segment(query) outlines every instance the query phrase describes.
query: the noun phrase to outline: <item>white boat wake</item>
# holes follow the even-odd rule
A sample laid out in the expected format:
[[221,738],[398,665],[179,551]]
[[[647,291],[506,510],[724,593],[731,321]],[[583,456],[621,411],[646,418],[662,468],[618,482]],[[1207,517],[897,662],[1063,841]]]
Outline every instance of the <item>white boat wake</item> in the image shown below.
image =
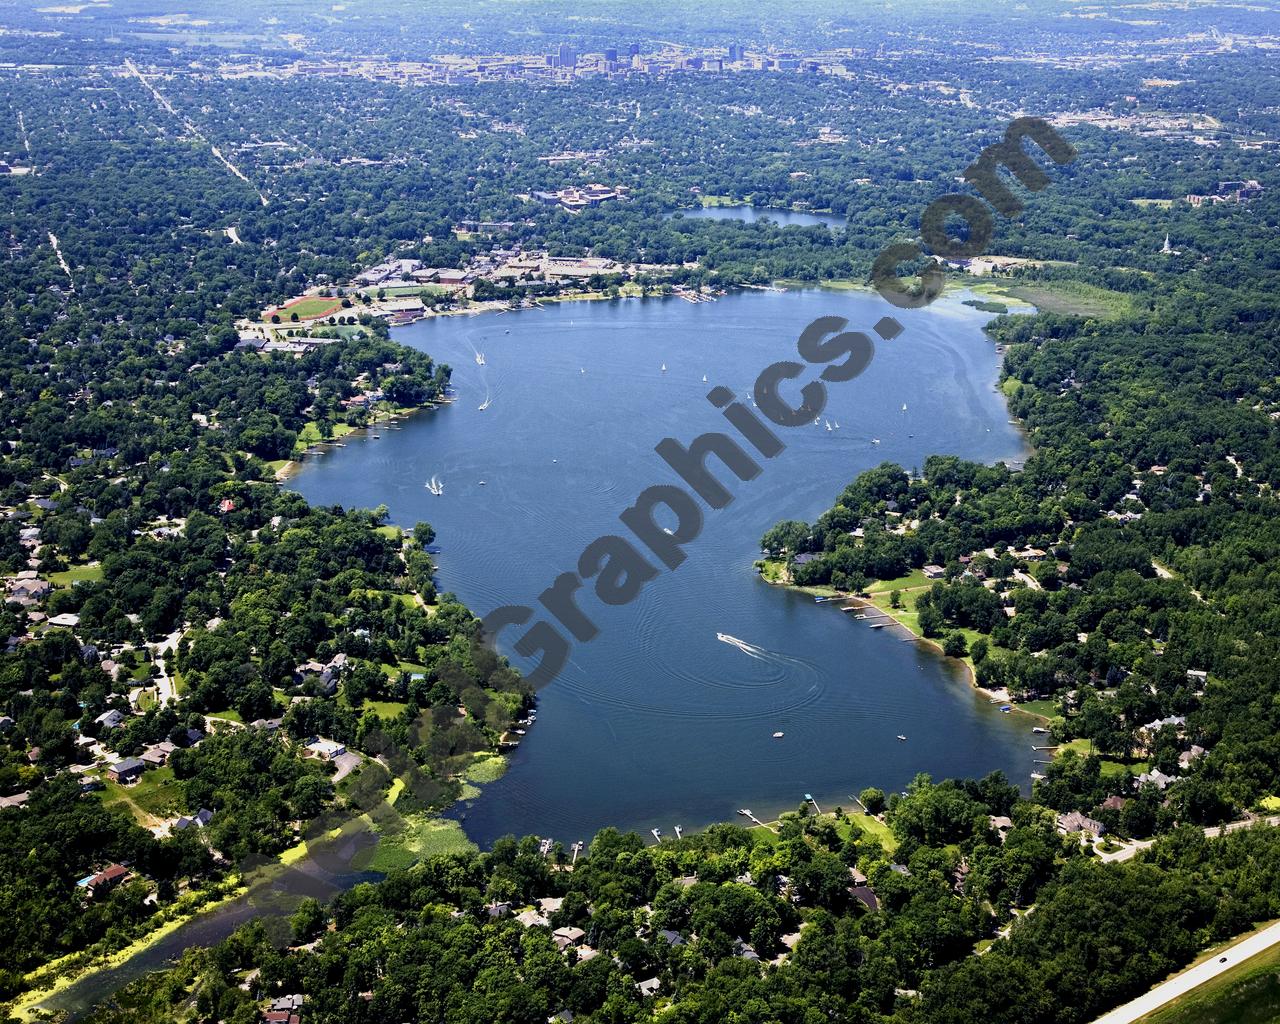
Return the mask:
[[718,640],[735,647],[750,656],[762,660],[773,660],[775,656],[765,649],[727,634],[718,632],[716,636]]

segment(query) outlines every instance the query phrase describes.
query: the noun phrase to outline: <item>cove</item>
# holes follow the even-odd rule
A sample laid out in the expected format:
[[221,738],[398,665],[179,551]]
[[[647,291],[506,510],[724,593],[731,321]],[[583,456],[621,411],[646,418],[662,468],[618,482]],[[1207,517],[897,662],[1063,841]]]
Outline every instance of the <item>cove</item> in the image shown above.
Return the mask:
[[[769,587],[751,569],[761,533],[778,518],[814,519],[857,473],[886,460],[917,469],[929,453],[952,453],[980,461],[1017,460],[1026,452],[994,384],[999,358],[981,330],[989,316],[962,305],[957,296],[902,315],[902,337],[877,344],[876,359],[857,381],[830,387],[825,423],[781,432],[786,449],[747,483],[723,475],[736,499],[726,509],[710,512],[685,564],[652,580],[630,606],[611,609],[583,596],[601,632],[592,642],[574,646],[570,663],[539,696],[539,719],[513,755],[507,775],[452,811],[482,846],[502,835],[531,833],[572,843],[607,825],[636,830],[690,828],[733,818],[741,806],[763,815],[794,807],[809,792],[825,805],[844,804],[864,785],[901,789],[918,770],[940,777],[981,775],[998,768],[1025,786],[1033,765],[1027,720],[1001,714],[967,684],[962,668],[892,630],[873,631],[806,596]],[[536,605],[537,595],[597,536],[618,530],[617,516],[651,483],[678,482],[652,449],[666,435],[686,441],[724,422],[703,396],[717,383],[747,397],[758,371],[778,359],[793,358],[799,331],[821,314],[847,317],[852,329],[868,329],[887,309],[874,293],[806,291],[740,293],[696,305],[677,298],[564,303],[512,314],[436,318],[398,329],[395,338],[453,366],[457,402],[313,459],[288,484],[314,503],[389,508],[396,524],[430,521],[438,531],[440,589],[453,591],[480,616],[502,604]],[[437,497],[423,485],[435,476],[445,487]],[[718,633],[739,638],[754,652],[716,638]]]

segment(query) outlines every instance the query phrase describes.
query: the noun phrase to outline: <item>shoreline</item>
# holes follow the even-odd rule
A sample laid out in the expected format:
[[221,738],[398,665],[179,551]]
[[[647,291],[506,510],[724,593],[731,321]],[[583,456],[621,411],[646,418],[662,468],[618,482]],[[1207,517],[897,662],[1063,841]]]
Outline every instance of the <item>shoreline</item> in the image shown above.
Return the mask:
[[[186,925],[231,903],[243,896],[249,890],[238,877],[232,889],[220,897],[196,907],[189,913],[180,915],[164,922],[118,949],[99,955],[91,955],[91,950],[83,950],[69,954],[36,968],[28,977],[34,978],[38,986],[21,993],[6,1005],[6,1012],[21,1020],[32,1020],[35,1014],[50,1012],[41,1008],[42,1003],[100,971],[109,970],[120,966]],[[47,982],[42,982],[39,976],[56,970],[58,964],[80,957],[89,957],[85,965],[66,974],[58,974]]]
[[990,699],[992,704],[1005,703],[1013,707],[1013,713],[1022,714],[1042,722],[1049,722],[1049,718],[1036,712],[1026,709],[1007,695],[983,687],[978,684],[974,667],[968,657],[956,658],[945,655],[942,644],[917,632],[897,614],[901,609],[884,608],[876,604],[873,595],[869,598],[838,591],[830,587],[820,586],[803,586],[788,582],[768,580],[761,571],[758,576],[768,586],[816,597],[829,598],[822,603],[837,603],[841,608],[848,607],[851,601],[857,609],[869,609],[891,620],[893,626],[903,631],[915,642],[925,645],[939,657],[958,664],[962,667],[970,689]]

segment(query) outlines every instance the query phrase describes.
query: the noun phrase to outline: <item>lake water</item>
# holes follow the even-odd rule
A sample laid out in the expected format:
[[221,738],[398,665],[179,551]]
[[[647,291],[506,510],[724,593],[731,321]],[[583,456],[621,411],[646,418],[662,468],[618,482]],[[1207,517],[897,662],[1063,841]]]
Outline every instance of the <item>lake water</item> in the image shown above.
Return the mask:
[[[579,603],[601,630],[592,642],[575,646],[570,665],[539,696],[539,720],[514,754],[507,775],[454,812],[481,845],[509,832],[577,841],[608,825],[644,831],[733,819],[742,806],[762,816],[793,807],[809,792],[823,805],[844,804],[864,785],[900,789],[920,770],[938,777],[980,775],[999,767],[1025,785],[1033,764],[1028,721],[1000,713],[968,686],[959,667],[891,629],[873,630],[832,608],[761,582],[752,567],[762,532],[780,518],[814,519],[859,472],[889,459],[911,470],[936,451],[987,461],[1020,459],[1025,449],[994,386],[999,358],[981,330],[988,316],[947,298],[926,310],[895,313],[907,330],[894,342],[880,342],[871,368],[853,382],[830,386],[824,425],[778,430],[787,448],[749,482],[721,473],[736,499],[724,510],[710,511],[684,565],[651,581],[629,607],[605,608],[586,587]],[[704,396],[717,383],[749,397],[757,373],[779,359],[795,358],[796,336],[818,315],[840,315],[865,331],[891,310],[873,293],[815,291],[747,292],[696,305],[677,298],[569,303],[510,314],[438,318],[397,330],[396,338],[453,366],[457,402],[308,462],[289,484],[314,503],[388,507],[396,524],[430,521],[438,531],[440,582],[482,616],[504,603],[537,606],[537,597],[598,536],[619,531],[618,515],[650,484],[679,481],[652,450],[667,435],[683,442],[726,425]],[[434,497],[423,484],[436,474],[445,492]],[[747,642],[751,652],[717,639],[719,632]],[[508,655],[519,632],[507,630],[500,645]]]
[[680,215],[686,218],[751,222],[770,220],[781,226],[822,226],[843,230],[847,223],[846,218],[830,214],[812,213],[746,205],[712,206],[674,211],[668,216]]
[[[948,298],[923,311],[894,311],[906,329],[895,342],[879,342],[872,366],[854,382],[829,386],[827,416],[834,425],[777,431],[787,447],[747,483],[722,475],[737,498],[724,510],[710,511],[684,565],[651,581],[633,604],[603,614],[592,596],[581,602],[602,631],[540,695],[538,721],[513,755],[507,775],[453,811],[476,842],[528,832],[571,843],[609,825],[644,831],[733,820],[742,806],[767,819],[812,794],[823,807],[845,804],[862,787],[902,788],[919,770],[941,777],[981,775],[998,768],[1025,787],[1033,764],[1028,719],[1000,713],[970,687],[958,667],[892,629],[874,630],[811,598],[768,586],[751,570],[761,533],[780,518],[814,519],[858,472],[890,459],[911,470],[936,451],[987,461],[1021,459],[1025,448],[993,386],[999,358],[980,330],[989,317]],[[503,603],[529,604],[598,535],[619,530],[617,516],[649,484],[677,481],[652,449],[666,435],[686,442],[725,423],[702,396],[718,382],[747,397],[758,373],[776,360],[795,358],[795,338],[816,316],[837,315],[866,330],[889,311],[877,295],[806,291],[782,293],[749,292],[698,305],[677,298],[563,304],[516,314],[439,318],[399,329],[395,337],[455,366],[457,402],[310,461],[290,485],[314,502],[387,507],[404,527],[426,518],[438,529],[440,588],[453,590],[481,616]],[[169,963],[189,946],[215,944],[250,918],[280,916],[306,894],[322,899],[372,876],[343,868],[371,836],[355,833],[322,859],[311,856],[270,875],[269,887],[195,919],[117,967],[95,972],[43,1004],[78,1016],[125,983]],[[443,478],[445,494],[435,497],[422,486],[433,474]],[[751,652],[716,639],[719,632],[744,640]]]

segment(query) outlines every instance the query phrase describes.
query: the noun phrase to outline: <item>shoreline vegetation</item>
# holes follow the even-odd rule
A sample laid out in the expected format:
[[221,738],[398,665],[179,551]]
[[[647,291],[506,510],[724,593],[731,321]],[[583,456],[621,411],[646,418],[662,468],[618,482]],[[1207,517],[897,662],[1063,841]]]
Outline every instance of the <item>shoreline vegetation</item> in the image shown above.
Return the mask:
[[[928,646],[941,658],[962,667],[969,687],[996,703],[1009,704],[1017,712],[1047,723],[1051,719],[1038,708],[1014,700],[1005,692],[991,690],[978,685],[971,657],[967,654],[959,658],[946,655],[940,642],[923,636],[912,621],[916,614],[906,603],[913,594],[929,589],[930,584],[917,569],[899,579],[873,582],[865,592],[866,597],[837,590],[828,586],[803,586],[792,583],[782,559],[760,559],[755,562],[759,577],[768,585],[828,600],[843,607],[852,606],[861,610],[871,610],[878,616],[883,616],[915,642]],[[903,596],[903,605],[897,609],[891,605],[891,594],[896,591]]]
[[74,952],[44,964],[26,976],[24,982],[34,986],[25,990],[4,1008],[18,1020],[34,1020],[42,1012],[40,1004],[97,972],[118,967],[151,947],[182,927],[235,901],[247,893],[249,889],[238,875],[208,889],[186,895],[208,897],[183,907],[175,903],[176,913],[126,944],[111,950],[101,950],[96,946]]

